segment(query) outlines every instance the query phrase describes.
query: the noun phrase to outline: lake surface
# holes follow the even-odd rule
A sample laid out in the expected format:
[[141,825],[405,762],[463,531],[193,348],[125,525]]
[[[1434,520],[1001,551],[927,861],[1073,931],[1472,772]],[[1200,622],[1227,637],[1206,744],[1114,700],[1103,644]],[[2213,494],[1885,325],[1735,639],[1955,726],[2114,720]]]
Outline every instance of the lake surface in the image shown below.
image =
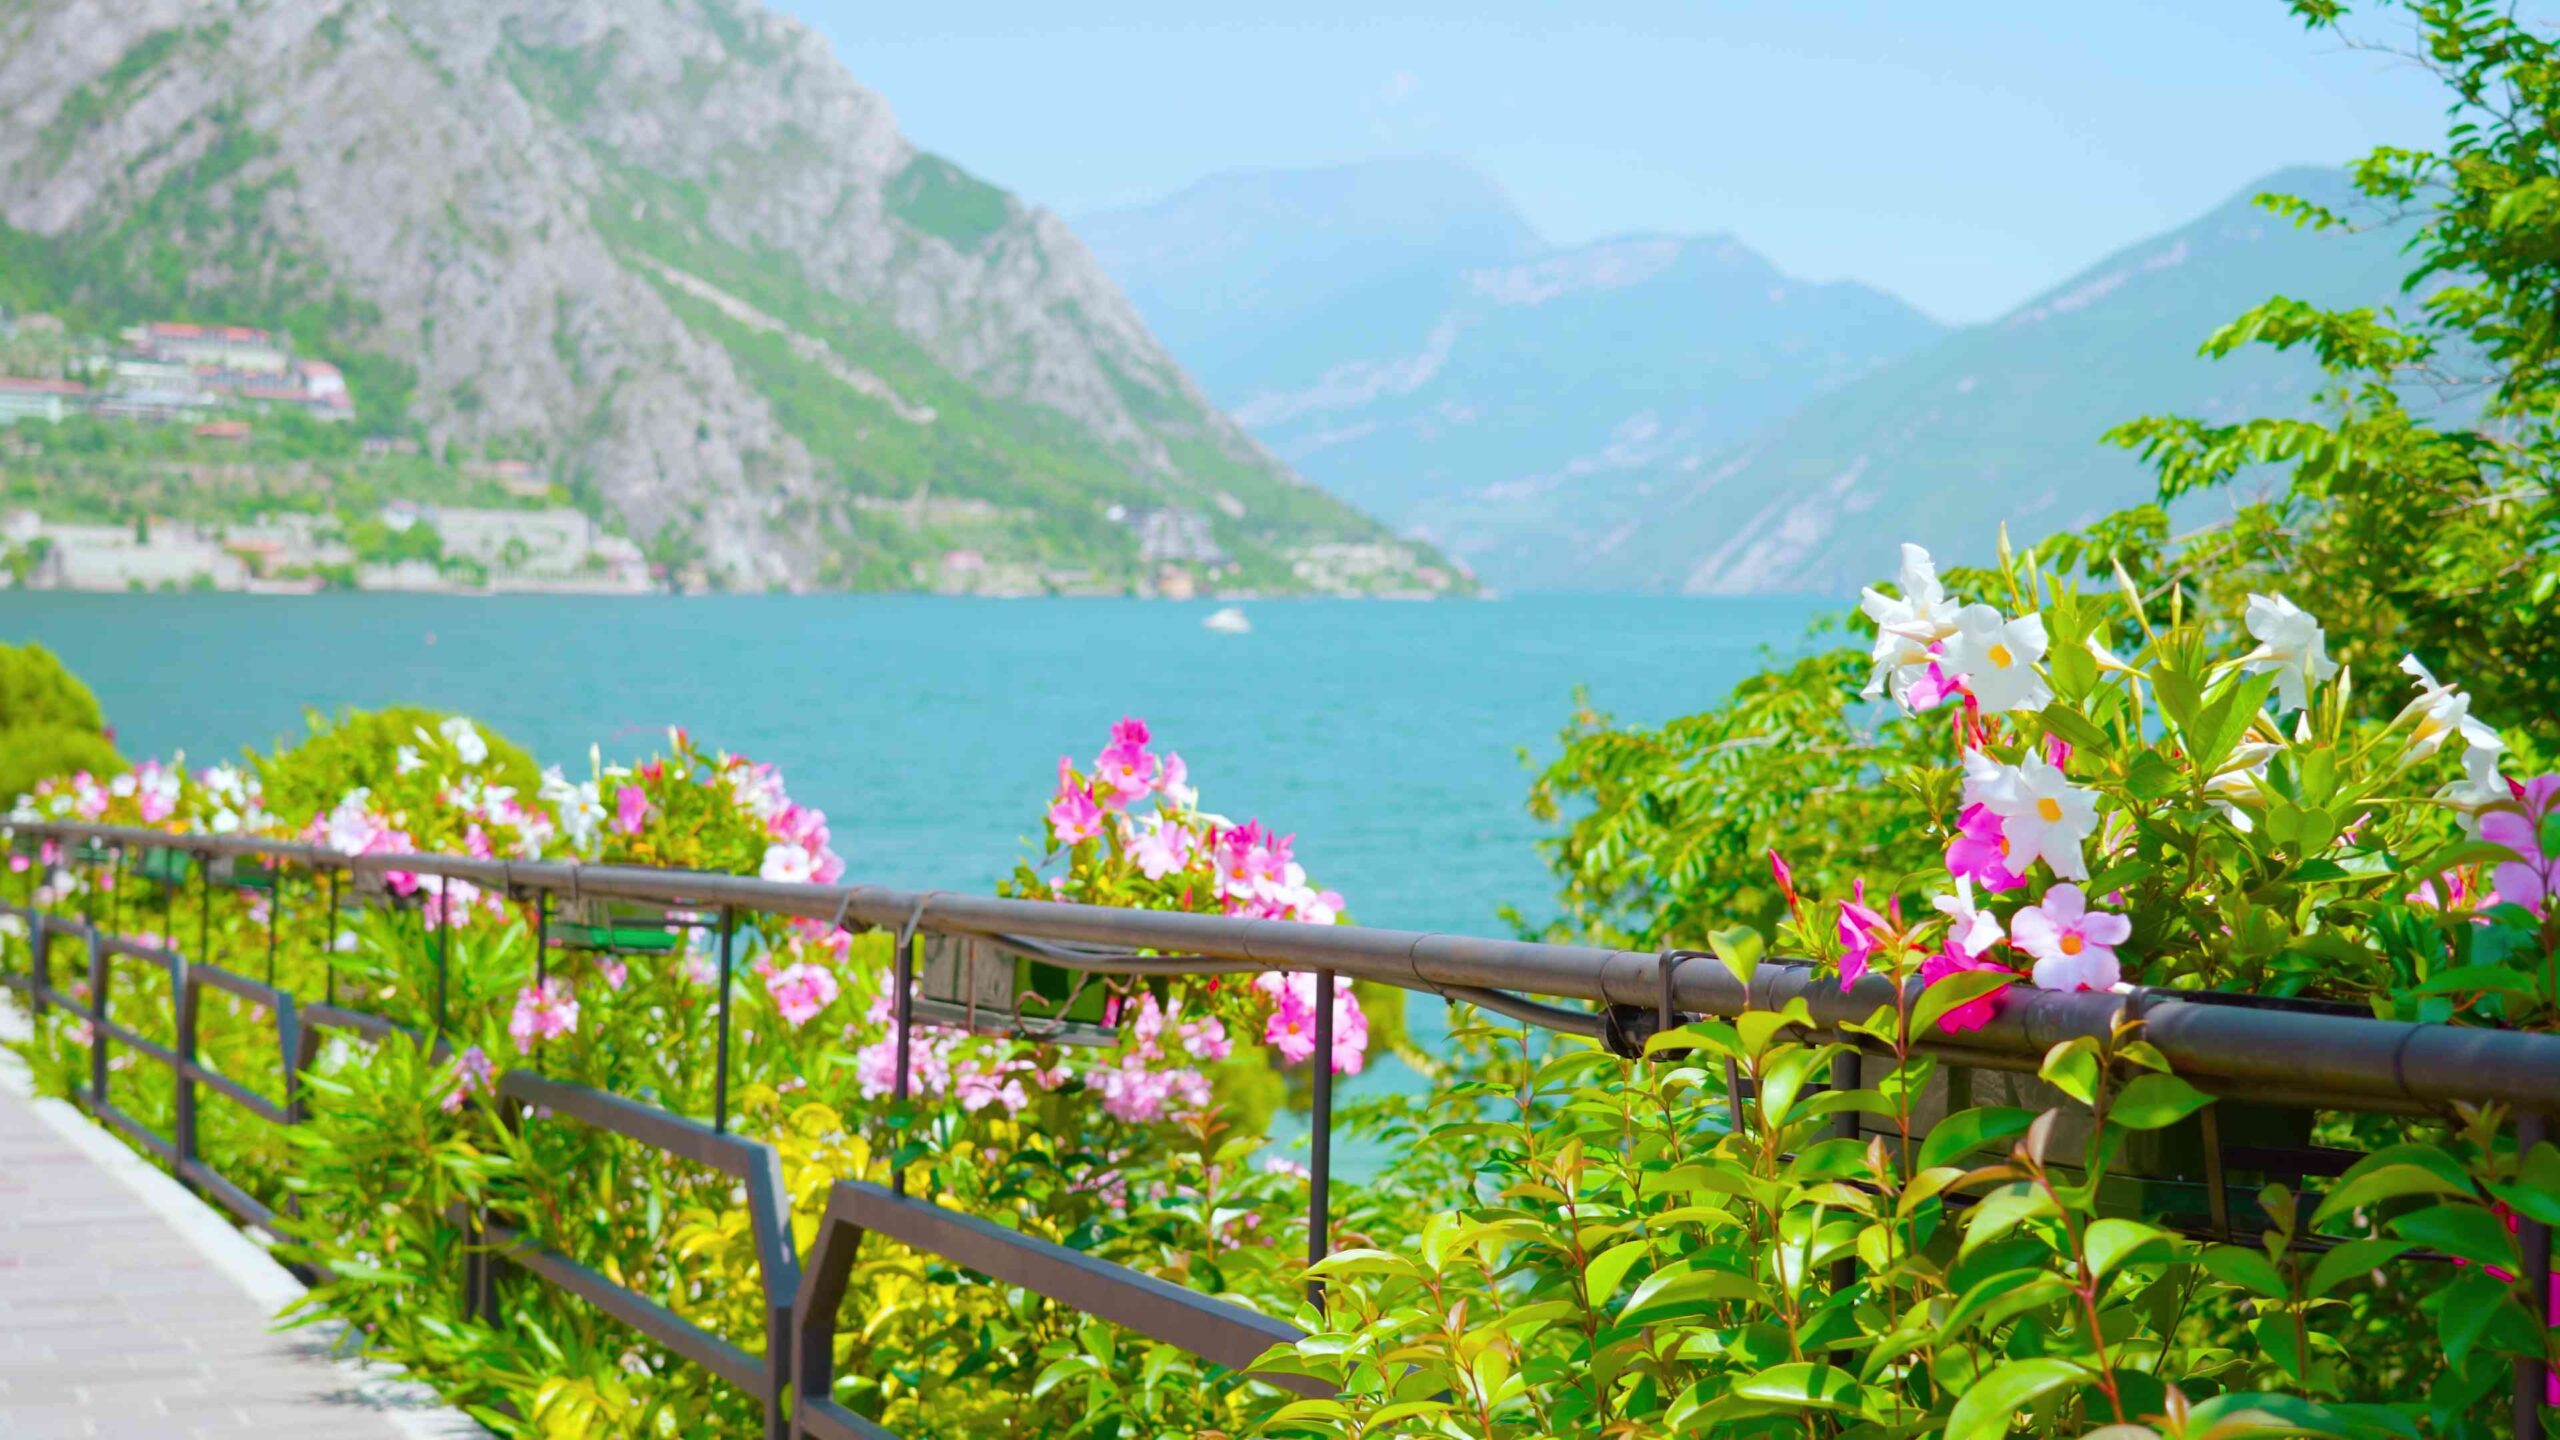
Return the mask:
[[1206,808],[1293,831],[1311,877],[1344,893],[1354,919],[1373,926],[1497,934],[1499,905],[1551,914],[1551,890],[1523,804],[1533,760],[1552,756],[1578,684],[1620,719],[1653,722],[1708,706],[1758,665],[1763,646],[1796,649],[1820,599],[1534,596],[1481,604],[1296,601],[1246,604],[1253,632],[1230,636],[1201,627],[1213,605],[1111,600],[982,600],[921,597],[544,597],[124,595],[0,592],[0,639],[45,643],[95,689],[129,756],[185,751],[195,765],[301,733],[303,710],[408,703],[464,712],[576,774],[593,743],[610,759],[647,753],[667,726],[782,767],[794,798],[824,808],[853,878],[901,887],[986,890],[1032,848],[1061,753],[1087,765],[1117,718],[1136,714],[1187,761]]

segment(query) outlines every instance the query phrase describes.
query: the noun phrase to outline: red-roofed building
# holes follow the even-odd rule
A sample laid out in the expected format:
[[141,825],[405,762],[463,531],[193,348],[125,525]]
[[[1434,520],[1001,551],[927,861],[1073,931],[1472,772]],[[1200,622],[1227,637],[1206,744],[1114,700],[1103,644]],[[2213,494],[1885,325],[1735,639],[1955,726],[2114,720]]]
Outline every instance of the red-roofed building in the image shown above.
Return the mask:
[[213,326],[173,322],[156,322],[142,327],[142,348],[153,355],[199,367],[261,375],[282,375],[291,368],[291,356],[266,330],[237,326]]
[[193,433],[197,438],[237,443],[244,442],[251,438],[252,428],[249,422],[234,420],[208,422],[197,425]]
[[81,383],[57,379],[8,377],[0,376],[0,426],[24,419],[41,419],[51,423],[79,410],[89,395],[88,388]]

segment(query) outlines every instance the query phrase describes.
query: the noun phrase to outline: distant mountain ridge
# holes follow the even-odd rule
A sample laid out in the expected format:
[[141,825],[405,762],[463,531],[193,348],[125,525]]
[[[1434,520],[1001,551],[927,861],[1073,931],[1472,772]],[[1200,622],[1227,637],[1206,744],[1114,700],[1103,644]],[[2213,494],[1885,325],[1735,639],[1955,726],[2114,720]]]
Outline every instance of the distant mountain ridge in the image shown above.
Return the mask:
[[906,141],[881,98],[856,83],[814,31],[741,0],[36,0],[0,11],[0,305],[66,309],[101,327],[166,316],[285,325],[306,351],[353,354],[360,413],[413,416],[432,442],[534,456],[636,536],[672,535],[738,585],[910,585],[951,548],[1124,582],[1143,564],[1130,517],[1166,507],[1203,517],[1244,584],[1288,584],[1293,547],[1381,538],[1381,528],[1298,478],[1209,403],[1063,223]]
[[[2097,440],[2114,423],[2163,409],[2236,416],[2304,406],[2315,374],[2300,358],[2252,355],[2214,364],[2194,353],[2209,332],[2274,292],[2340,305],[2390,301],[2401,269],[2389,237],[2302,233],[2248,203],[2262,189],[2342,198],[2342,173],[2308,168],[2274,175],[2192,223],[2128,247],[1990,324],[1950,330],[1893,297],[1858,283],[1804,284],[1729,236],[1630,236],[1559,249],[1537,244],[1495,187],[1447,162],[1404,162],[1358,186],[1318,175],[1207,181],[1166,202],[1085,220],[1097,256],[1216,400],[1310,478],[1465,559],[1501,586],[1712,591],[1848,590],[1873,576],[1875,547],[1906,536],[1977,558],[2002,520],[2024,541],[2149,496],[2148,471]],[[1194,250],[1179,288],[1157,285],[1149,243],[1168,232],[1207,233],[1277,192],[1308,203],[1256,209],[1260,253],[1311,252],[1324,242],[1270,233],[1282,225],[1348,236],[1366,271],[1335,290],[1272,305],[1250,275],[1221,290],[1221,254]],[[1384,227],[1325,199],[1419,176],[1431,181]],[[1452,244],[1420,222],[1442,213]],[[1219,333],[1265,343],[1185,341]]]

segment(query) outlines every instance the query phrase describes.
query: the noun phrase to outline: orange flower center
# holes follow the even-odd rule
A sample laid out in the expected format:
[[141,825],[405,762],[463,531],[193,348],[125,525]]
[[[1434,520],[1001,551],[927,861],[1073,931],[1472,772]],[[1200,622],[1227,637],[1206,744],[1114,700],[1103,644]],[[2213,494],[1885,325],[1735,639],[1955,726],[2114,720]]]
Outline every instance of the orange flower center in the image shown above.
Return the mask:
[[1995,643],[1987,649],[1987,656],[1995,668],[2006,670],[2014,664],[2014,658],[2011,651],[2003,644]]
[[2039,815],[2046,823],[2059,823],[2063,818],[2063,810],[2057,799],[2050,797],[2043,797],[2038,800],[2036,808]]
[[2066,956],[2076,956],[2083,950],[2085,943],[2082,936],[2074,932],[2065,932],[2060,939],[2059,947]]

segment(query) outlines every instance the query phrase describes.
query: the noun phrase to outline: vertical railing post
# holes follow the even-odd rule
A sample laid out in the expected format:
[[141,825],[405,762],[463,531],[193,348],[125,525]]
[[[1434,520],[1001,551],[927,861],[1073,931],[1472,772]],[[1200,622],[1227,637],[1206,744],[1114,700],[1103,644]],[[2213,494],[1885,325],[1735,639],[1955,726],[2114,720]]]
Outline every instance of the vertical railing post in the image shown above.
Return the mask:
[[714,1106],[715,1132],[726,1134],[731,1040],[731,1005],[730,996],[733,956],[734,910],[725,904],[720,911],[719,952],[718,956],[719,984],[717,1011],[716,1064]]
[[[2550,1226],[2519,1215],[2519,1238],[2529,1305],[2536,1317],[2532,1332],[2541,1343],[2538,1355],[2516,1360],[2512,1426],[2517,1440],[2545,1440],[2544,1414],[2549,1375],[2548,1354],[2551,1300],[2552,1236]],[[2521,1113],[2517,1121],[2517,1148],[2520,1167],[2529,1162],[2533,1148],[2549,1140],[2549,1117],[2540,1113]]]
[[[1331,1137],[1332,1118],[1334,1017],[1338,979],[1330,969],[1317,972],[1316,1021],[1311,1139],[1308,1263],[1310,1268],[1324,1260],[1329,1252]],[[1307,1291],[1310,1304],[1322,1307],[1325,1288],[1320,1280],[1309,1279]]]
[[[905,1118],[911,1087],[914,969],[914,947],[927,900],[919,898],[897,936],[893,973],[896,995],[894,1010],[897,1025],[896,1066],[894,1093],[901,1119]],[[906,1195],[905,1165],[895,1158],[899,1146],[893,1144],[889,1187],[895,1195]]]
[[32,1016],[41,1023],[49,1007],[50,975],[49,948],[53,928],[44,922],[44,917],[31,906],[29,920],[29,972]]
[[[1829,1087],[1835,1092],[1843,1094],[1862,1088],[1862,1056],[1854,1047],[1834,1056]],[[1852,1252],[1833,1262],[1830,1268],[1830,1284],[1834,1293],[1844,1291],[1856,1283],[1857,1261]],[[1835,1113],[1831,1126],[1834,1138],[1856,1139],[1859,1132],[1859,1111],[1845,1108]]]
[[440,1042],[445,1038],[448,1022],[448,991],[449,985],[447,880],[443,875],[437,875],[434,925],[434,945],[436,964],[436,981],[434,1023],[435,1038]]
[[285,901],[286,871],[280,859],[268,865],[269,883],[265,945],[265,981],[270,988],[275,988],[277,973],[281,911]]
[[90,1063],[91,1095],[93,1106],[106,1103],[108,1065],[104,1025],[108,1023],[107,1004],[109,961],[102,933],[92,926],[88,932],[89,954]]
[[327,871],[325,906],[322,917],[323,932],[321,949],[324,959],[324,1000],[332,1006],[335,1002],[335,961],[339,916],[340,872],[334,867]]
[[194,1186],[185,1171],[199,1160],[198,1113],[195,1075],[201,990],[189,958],[173,953],[173,963],[169,969],[174,1017],[176,1063],[171,1067],[175,1086],[172,1140],[176,1151],[175,1168],[182,1183]]

